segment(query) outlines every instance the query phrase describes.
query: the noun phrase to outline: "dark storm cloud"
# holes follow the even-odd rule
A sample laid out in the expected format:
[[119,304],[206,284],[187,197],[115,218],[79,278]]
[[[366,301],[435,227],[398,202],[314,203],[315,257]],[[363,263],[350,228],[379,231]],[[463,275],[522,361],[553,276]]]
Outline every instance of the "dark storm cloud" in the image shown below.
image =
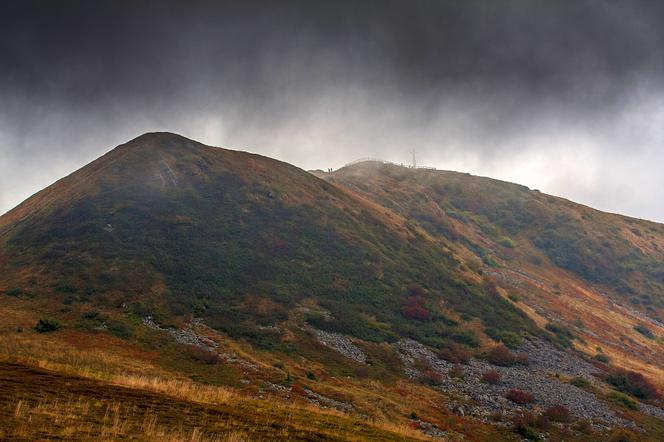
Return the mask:
[[571,1],[487,1],[233,2],[97,1],[93,2],[9,1],[2,6],[0,26],[0,212],[111,147],[149,130],[172,130],[208,143],[261,152],[309,168],[338,166],[363,155],[407,162],[409,149],[416,148],[422,162],[445,168],[456,168],[517,181],[607,209],[663,220],[664,208],[653,192],[664,185],[657,166],[664,161],[662,149],[664,114],[663,79],[664,8],[657,2]]

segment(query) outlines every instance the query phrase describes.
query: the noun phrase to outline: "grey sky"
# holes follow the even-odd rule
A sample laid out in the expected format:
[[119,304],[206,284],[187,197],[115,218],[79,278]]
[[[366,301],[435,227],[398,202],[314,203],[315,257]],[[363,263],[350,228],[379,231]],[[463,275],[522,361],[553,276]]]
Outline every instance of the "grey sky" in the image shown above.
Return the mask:
[[0,213],[115,146],[147,131],[168,130],[211,144],[262,153],[309,169],[335,167],[364,156],[407,162],[411,148],[417,149],[419,163],[514,181],[605,210],[663,221],[664,149],[664,8],[659,2],[573,1],[516,1],[208,2],[122,1],[73,2],[5,1],[0,19]]

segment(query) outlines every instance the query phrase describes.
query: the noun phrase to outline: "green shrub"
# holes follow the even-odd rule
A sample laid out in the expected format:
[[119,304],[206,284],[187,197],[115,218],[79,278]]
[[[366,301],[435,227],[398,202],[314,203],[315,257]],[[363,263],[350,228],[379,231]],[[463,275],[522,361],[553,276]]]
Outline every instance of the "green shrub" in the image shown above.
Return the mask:
[[506,330],[499,330],[493,327],[485,327],[485,333],[494,340],[499,341],[506,345],[509,349],[517,349],[522,342],[522,337],[517,333],[512,331]]
[[641,334],[645,337],[649,339],[654,339],[655,337],[651,330],[647,327],[645,325],[639,324],[634,327],[634,330]]
[[532,427],[525,425],[520,424],[515,427],[515,432],[526,439],[532,441],[542,441],[541,437],[537,431]]
[[641,374],[636,372],[615,368],[605,378],[606,382],[614,387],[621,392],[630,394],[640,399],[659,399],[661,396],[654,385]]
[[515,242],[510,238],[506,236],[505,236],[498,238],[498,242],[501,246],[509,248],[515,248],[516,246]]
[[54,331],[59,330],[62,326],[58,321],[54,319],[44,318],[40,318],[37,323],[34,327],[34,330],[40,333],[45,333]]
[[575,335],[564,324],[557,322],[551,322],[546,324],[545,328],[554,334],[556,342],[566,348],[571,347],[573,338],[575,340]]
[[570,384],[579,388],[586,388],[590,386],[590,382],[584,378],[580,377],[576,377],[570,380]]
[[610,363],[610,358],[607,356],[601,353],[598,353],[592,358],[602,363],[606,364]]
[[120,322],[116,322],[109,326],[109,331],[119,338],[126,339],[130,338],[133,334],[132,329],[125,324]]
[[613,392],[608,395],[608,399],[615,404],[621,407],[626,408],[632,410],[638,410],[639,406],[638,402],[637,402],[625,394],[618,392]]

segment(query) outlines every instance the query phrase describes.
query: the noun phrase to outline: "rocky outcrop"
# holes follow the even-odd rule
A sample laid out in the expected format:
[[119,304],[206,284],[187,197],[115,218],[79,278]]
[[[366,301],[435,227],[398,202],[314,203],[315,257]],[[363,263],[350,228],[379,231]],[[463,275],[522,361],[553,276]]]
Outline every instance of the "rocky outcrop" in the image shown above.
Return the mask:
[[337,351],[347,357],[359,363],[366,363],[367,359],[366,354],[346,337],[342,335],[335,333],[319,330],[314,330],[314,333],[318,341],[322,344]]
[[[441,390],[458,394],[465,400],[466,404],[452,403],[450,406],[464,414],[477,417],[487,422],[492,414],[498,412],[513,414],[523,410],[544,409],[557,405],[565,405],[575,417],[590,419],[599,425],[620,426],[633,426],[632,422],[617,416],[607,405],[592,394],[559,379],[556,375],[581,376],[591,379],[592,366],[581,359],[558,350],[544,341],[535,340],[524,343],[521,349],[529,355],[530,364],[526,366],[502,367],[494,366],[483,360],[472,359],[469,364],[463,366],[464,373],[463,379],[453,378],[448,374],[453,365],[440,359],[423,345],[411,340],[402,340],[395,345],[404,364],[406,374],[413,379],[420,374],[414,367],[417,360],[424,361],[433,370],[441,375]],[[512,388],[530,392],[536,398],[533,404],[519,405],[505,398],[505,394]],[[481,382],[483,374],[490,370],[497,370],[503,379],[495,386]]]

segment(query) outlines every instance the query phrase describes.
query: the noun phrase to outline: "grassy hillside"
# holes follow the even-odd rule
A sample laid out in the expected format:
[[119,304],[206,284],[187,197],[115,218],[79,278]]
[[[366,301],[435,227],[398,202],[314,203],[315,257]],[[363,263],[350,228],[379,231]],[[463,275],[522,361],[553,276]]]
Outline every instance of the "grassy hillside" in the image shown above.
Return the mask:
[[494,257],[510,260],[519,260],[542,266],[554,266],[570,272],[588,282],[595,285],[660,320],[664,319],[664,225],[602,212],[511,183],[453,172],[403,168],[393,165],[367,162],[346,167],[332,174],[322,175],[325,179],[349,187],[420,225],[432,235],[460,242],[482,259],[485,264],[494,265]]

